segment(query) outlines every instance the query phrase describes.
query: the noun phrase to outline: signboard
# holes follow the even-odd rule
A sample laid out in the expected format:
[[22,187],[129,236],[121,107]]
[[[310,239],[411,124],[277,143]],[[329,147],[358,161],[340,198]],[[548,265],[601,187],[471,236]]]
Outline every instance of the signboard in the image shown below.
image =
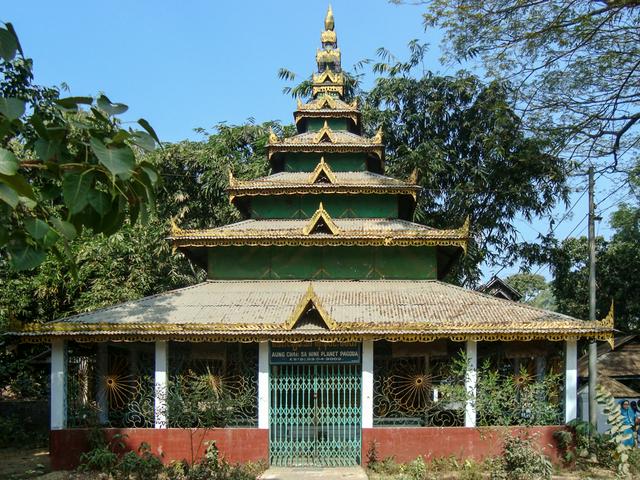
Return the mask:
[[313,345],[271,345],[270,354],[270,365],[276,365],[303,364],[360,364],[361,360],[360,353],[360,344],[353,343],[353,344],[317,346]]

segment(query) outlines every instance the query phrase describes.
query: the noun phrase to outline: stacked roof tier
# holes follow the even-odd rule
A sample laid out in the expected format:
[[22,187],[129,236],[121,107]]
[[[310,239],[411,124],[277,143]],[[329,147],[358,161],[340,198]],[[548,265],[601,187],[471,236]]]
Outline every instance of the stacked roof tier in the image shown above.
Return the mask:
[[341,68],[341,53],[338,47],[333,15],[329,9],[321,37],[321,47],[316,53],[317,71],[312,78],[311,98],[305,103],[299,101],[294,116],[297,134],[283,138],[270,133],[267,154],[272,168],[271,175],[251,180],[238,180],[230,173],[228,190],[231,201],[245,217],[245,221],[217,228],[198,230],[183,230],[175,226],[170,237],[174,245],[208,268],[209,279],[281,279],[302,280],[315,278],[332,279],[433,279],[445,276],[454,260],[466,251],[469,234],[468,222],[451,229],[436,229],[412,222],[419,189],[414,176],[406,181],[384,176],[384,147],[381,129],[371,137],[362,135],[361,114],[356,100],[347,99],[347,78]]

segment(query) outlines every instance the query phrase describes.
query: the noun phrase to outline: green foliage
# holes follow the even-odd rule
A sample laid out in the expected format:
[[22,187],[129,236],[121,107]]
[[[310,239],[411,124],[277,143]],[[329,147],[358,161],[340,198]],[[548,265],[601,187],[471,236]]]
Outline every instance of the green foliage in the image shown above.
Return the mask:
[[543,137],[530,135],[525,130],[509,99],[509,85],[497,82],[483,84],[478,77],[464,72],[446,78],[427,73],[415,79],[410,73],[425,51],[420,49],[409,62],[392,65],[380,64],[379,70],[389,74],[377,79],[374,88],[365,96],[364,123],[370,133],[380,125],[383,129],[388,173],[399,178],[407,178],[415,168],[418,172],[418,182],[422,189],[415,216],[417,220],[438,228],[450,228],[462,225],[466,217],[470,217],[473,240],[468,253],[450,280],[473,285],[480,277],[479,265],[484,262],[510,262],[518,253],[516,231],[513,222],[517,216],[529,220],[547,214],[567,195],[566,165],[560,158],[547,154],[552,145]]
[[206,374],[202,375],[188,374],[178,376],[171,381],[167,398],[170,426],[175,427],[187,428],[198,427],[208,428],[215,427],[225,427],[234,419],[239,409],[254,403],[256,399],[249,392],[245,394],[226,391],[216,384],[216,376]]
[[[616,328],[624,332],[636,332],[640,327],[640,301],[636,292],[640,289],[640,278],[636,273],[640,268],[640,208],[622,204],[612,216],[611,223],[614,233],[610,240],[596,238],[597,274],[597,319],[606,316],[613,300],[615,307],[615,320]],[[588,287],[589,268],[588,261],[588,242],[586,236],[578,238],[568,238],[560,243],[552,240],[547,244],[537,261],[542,262],[548,261],[554,276],[553,291],[560,312],[579,318],[589,318]]]
[[554,311],[557,307],[553,295],[551,286],[542,275],[526,273],[519,273],[510,276],[505,279],[506,283],[522,294],[523,296],[521,301],[536,307]]
[[80,461],[79,471],[84,472],[95,471],[110,474],[114,472],[119,460],[117,455],[113,450],[116,448],[122,449],[124,445],[121,440],[123,435],[115,435],[108,443],[102,430],[98,429],[94,429],[90,431],[89,441],[89,445],[91,449],[87,452],[81,454]]
[[215,133],[208,135],[203,142],[185,141],[166,146],[162,151],[156,151],[145,158],[157,165],[164,182],[158,194],[158,217],[162,219],[174,218],[181,228],[208,228],[239,220],[240,216],[236,209],[229,204],[228,196],[225,190],[228,186],[229,173],[230,169],[236,178],[243,179],[253,178],[268,174],[269,167],[266,157],[266,147],[270,128],[282,135],[292,133],[291,127],[283,127],[274,122],[255,124],[250,121],[246,124],[230,126],[223,123],[216,125]]
[[163,470],[163,465],[160,459],[152,453],[149,445],[145,441],[138,447],[138,453],[130,451],[123,455],[118,464],[115,470],[114,476],[116,480],[129,480],[132,478],[138,480],[148,480],[157,479],[160,474]]
[[[562,387],[562,376],[549,372],[541,379],[535,378],[522,368],[518,374],[500,368],[491,358],[488,358],[477,367],[477,376],[475,406],[478,426],[548,425],[555,425],[561,422],[562,411],[560,402]],[[444,382],[439,385],[440,392],[446,402],[462,405],[470,397],[463,386],[467,368],[467,358],[463,353],[453,358]]]
[[542,480],[551,479],[553,471],[553,467],[548,457],[538,450],[530,438],[518,437],[507,437],[504,442],[503,452],[501,457],[498,461],[494,463],[494,468],[491,474],[491,478],[497,480]]
[[25,419],[21,416],[9,415],[11,416],[0,416],[0,448],[24,448],[30,446],[42,446],[47,444],[48,436],[48,431],[38,432],[29,426],[25,424]]
[[424,27],[438,26],[444,30],[447,57],[462,60],[479,59],[489,75],[499,79],[509,78],[517,88],[514,93],[525,120],[531,128],[556,135],[558,140],[557,146],[569,155],[578,154],[584,157],[613,159],[612,166],[617,167],[618,155],[628,154],[631,159],[638,148],[640,112],[640,91],[637,87],[640,77],[637,66],[640,55],[638,32],[640,25],[640,5],[637,1],[627,0],[597,2],[564,0],[549,1],[527,0],[468,0],[464,2],[453,2],[449,0],[428,0]]
[[29,360],[31,355],[39,351],[38,347],[26,348],[21,350],[0,352],[0,400],[26,400],[45,399],[48,395],[48,377],[45,371],[36,369]]
[[167,480],[252,480],[256,478],[256,474],[252,474],[251,469],[245,469],[238,465],[231,465],[225,459],[221,457],[215,442],[211,442],[208,446],[204,457],[201,461],[197,462],[190,466],[185,462],[175,462],[166,469],[166,476]]
[[596,397],[598,402],[603,408],[603,412],[607,417],[607,422],[610,426],[608,433],[610,437],[610,441],[614,447],[613,455],[612,456],[616,466],[618,475],[625,478],[630,476],[629,453],[632,447],[625,445],[624,442],[629,439],[629,435],[626,431],[629,427],[625,424],[621,414],[619,405],[605,388],[599,385],[597,391]]
[[151,151],[159,141],[151,126],[143,119],[137,121],[142,130],[124,129],[116,116],[128,110],[125,105],[114,103],[105,96],[58,98],[57,90],[34,86],[32,82],[31,61],[23,57],[17,37],[10,23],[0,28],[2,40],[0,96],[0,257],[9,259],[9,265],[16,270],[34,269],[45,260],[49,251],[58,255],[67,248],[67,244],[87,229],[110,236],[123,226],[127,217],[133,225],[139,217],[145,220],[155,204],[155,192],[159,178],[154,165],[141,158],[136,159],[135,152]]
[[601,434],[588,422],[576,419],[568,423],[569,428],[556,431],[553,435],[558,444],[559,449],[562,453],[563,461],[568,464],[574,464],[581,468],[587,468],[596,462],[604,468],[610,468],[615,465],[613,455],[615,450],[615,446],[611,441],[611,437],[606,434]]

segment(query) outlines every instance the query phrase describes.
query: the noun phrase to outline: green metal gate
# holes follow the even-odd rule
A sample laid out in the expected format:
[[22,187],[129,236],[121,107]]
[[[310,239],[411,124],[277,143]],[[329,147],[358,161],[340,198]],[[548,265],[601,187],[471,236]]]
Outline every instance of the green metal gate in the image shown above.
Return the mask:
[[270,385],[271,398],[270,417],[270,464],[278,466],[343,466],[360,464],[361,446],[361,366],[354,364],[293,364],[272,366]]

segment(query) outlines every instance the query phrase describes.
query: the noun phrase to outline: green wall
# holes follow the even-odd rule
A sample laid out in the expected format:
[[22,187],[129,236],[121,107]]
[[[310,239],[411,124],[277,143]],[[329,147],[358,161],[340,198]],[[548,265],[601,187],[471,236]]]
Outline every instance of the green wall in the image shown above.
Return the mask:
[[333,171],[339,172],[354,171],[366,171],[366,153],[324,153],[326,154],[312,153],[289,152],[285,154],[284,163],[284,171],[295,172],[312,172],[320,161],[321,156],[324,156],[325,160]]
[[437,279],[437,265],[435,248],[423,247],[259,247],[239,246],[213,248],[209,250],[208,279],[225,280],[254,279]]
[[[341,118],[328,118],[326,120],[331,130],[338,131],[343,131],[347,130],[347,119]],[[307,132],[316,132],[320,130],[324,125],[325,119],[321,118],[309,118],[307,121]]]
[[266,218],[310,218],[318,208],[321,201],[331,217],[336,218],[398,218],[398,199],[396,195],[370,195],[311,194],[307,195],[252,196],[250,212],[251,218],[257,219]]

